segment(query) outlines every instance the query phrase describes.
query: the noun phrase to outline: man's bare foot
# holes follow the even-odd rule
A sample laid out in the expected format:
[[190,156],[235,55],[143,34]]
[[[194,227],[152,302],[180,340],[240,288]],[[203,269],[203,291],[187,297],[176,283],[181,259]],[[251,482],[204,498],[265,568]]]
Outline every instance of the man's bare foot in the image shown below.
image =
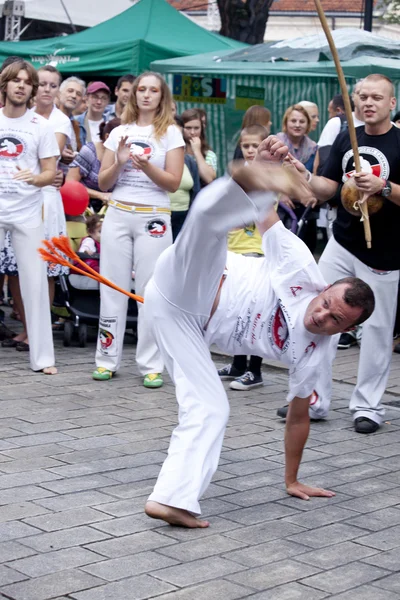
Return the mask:
[[43,369],[42,370],[43,373],[47,375],[54,375],[58,373],[58,371],[56,367],[54,366],[50,366],[52,367],[47,367]]
[[185,510],[169,506],[152,501],[147,501],[145,508],[145,513],[151,518],[164,520],[171,525],[189,528],[205,528],[209,526],[209,521],[203,521],[193,516],[192,514]]

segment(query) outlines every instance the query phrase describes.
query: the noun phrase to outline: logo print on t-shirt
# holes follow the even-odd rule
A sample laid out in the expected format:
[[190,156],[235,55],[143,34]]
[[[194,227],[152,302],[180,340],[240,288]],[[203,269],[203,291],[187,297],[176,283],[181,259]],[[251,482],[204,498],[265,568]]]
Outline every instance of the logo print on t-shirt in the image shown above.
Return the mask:
[[13,159],[20,157],[24,153],[25,149],[24,142],[20,139],[13,136],[2,136],[0,139],[0,158]]
[[268,335],[271,343],[273,347],[277,347],[282,353],[286,352],[289,344],[289,338],[288,329],[284,315],[279,303],[278,303],[274,309],[269,321],[268,328]]
[[131,156],[145,156],[150,158],[152,154],[153,149],[147,142],[137,141],[132,141],[130,144],[130,152]]
[[146,223],[146,229],[151,237],[158,238],[162,237],[166,234],[167,230],[167,223],[161,218],[157,217],[150,220]]
[[310,344],[306,347],[305,352],[305,354],[312,354],[312,353],[316,347],[316,343],[314,342],[310,342]]
[[300,286],[291,286],[290,289],[292,293],[292,295],[296,297],[297,293],[301,291],[303,288]]
[[[369,173],[381,178],[388,179],[389,177],[390,169],[388,161],[385,155],[378,149],[367,146],[363,146],[359,147],[361,168],[362,172]],[[344,182],[355,174],[354,155],[351,149],[344,154],[342,161],[343,176],[342,180]]]

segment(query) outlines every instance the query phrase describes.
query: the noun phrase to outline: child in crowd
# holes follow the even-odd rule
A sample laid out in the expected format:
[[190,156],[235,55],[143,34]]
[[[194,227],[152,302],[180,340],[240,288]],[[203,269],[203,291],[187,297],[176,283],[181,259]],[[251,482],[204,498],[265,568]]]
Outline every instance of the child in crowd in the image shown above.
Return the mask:
[[[86,219],[87,237],[83,238],[79,247],[79,253],[84,253],[90,256],[99,255],[100,251],[100,242],[102,223],[101,217],[97,214],[94,214]],[[98,282],[82,275],[75,274],[71,274],[69,279],[72,286],[78,289],[98,289]],[[86,258],[85,261],[92,269],[99,273],[99,258],[95,257],[91,258]],[[77,266],[82,267],[78,263]]]
[[[232,380],[230,384],[230,388],[236,390],[244,390],[263,385],[261,370],[262,358],[257,356],[251,356],[248,364],[246,355],[237,355],[233,357],[233,362],[220,369],[218,373],[222,380]],[[262,238],[255,224],[251,224],[243,228],[232,230],[228,235],[228,250],[237,253],[254,258],[263,256],[262,245]],[[254,160],[258,147],[264,139],[268,137],[269,133],[265,127],[258,125],[255,125],[244,128],[241,132],[239,144],[245,161],[248,163]]]

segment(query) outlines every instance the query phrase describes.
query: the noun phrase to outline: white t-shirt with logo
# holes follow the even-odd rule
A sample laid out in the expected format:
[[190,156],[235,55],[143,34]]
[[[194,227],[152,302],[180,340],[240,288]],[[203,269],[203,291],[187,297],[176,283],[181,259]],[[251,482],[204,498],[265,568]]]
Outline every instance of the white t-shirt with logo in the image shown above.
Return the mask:
[[0,109],[0,223],[8,224],[29,222],[32,226],[41,219],[42,195],[42,189],[32,185],[14,180],[13,176],[17,171],[17,166],[21,169],[31,169],[34,174],[40,174],[40,159],[59,156],[59,149],[55,135],[47,120],[37,114],[32,110],[27,110],[23,116],[18,118],[8,118],[3,113],[3,109]]
[[100,133],[100,126],[103,121],[103,119],[102,119],[98,121],[89,120],[88,118],[89,129],[90,127],[90,133],[92,141],[92,143],[96,143],[101,142]]
[[332,337],[313,334],[306,330],[303,322],[306,309],[310,301],[323,290],[326,284],[312,255],[304,243],[279,222],[272,226],[263,236],[262,247],[266,258],[251,258],[228,252],[226,280],[222,286],[218,308],[208,324],[205,336],[208,344],[214,344],[231,355],[254,355],[277,360],[289,366],[289,401],[296,397],[306,397],[311,395],[316,386],[317,378],[321,364],[327,354]]
[[[121,137],[128,136],[127,144],[131,145],[131,153],[149,156],[149,161],[155,166],[164,170],[167,152],[185,145],[181,132],[175,125],[170,125],[165,135],[158,140],[154,136],[154,129],[153,125],[142,127],[135,124],[117,126],[103,145],[116,153]],[[111,197],[116,200],[159,207],[170,207],[170,202],[168,193],[157,185],[142,171],[134,168],[130,159],[120,174]]]

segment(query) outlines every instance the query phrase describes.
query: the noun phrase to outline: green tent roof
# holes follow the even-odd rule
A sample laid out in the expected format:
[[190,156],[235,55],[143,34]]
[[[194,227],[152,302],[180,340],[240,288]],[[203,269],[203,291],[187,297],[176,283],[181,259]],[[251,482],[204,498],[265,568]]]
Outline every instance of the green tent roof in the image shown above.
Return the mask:
[[228,49],[232,50],[245,47],[246,45],[205,30],[180,13],[164,0],[142,0],[117,16],[94,27],[73,35],[29,42],[0,42],[0,63],[9,55],[18,55],[32,62],[35,67],[51,62],[62,72],[67,74],[94,73],[105,75],[121,75],[129,72],[138,73],[148,68],[151,62],[160,59],[197,54],[206,50],[216,52]]
[[[164,73],[198,74],[233,75],[249,75],[291,77],[327,77],[338,78],[333,61],[305,62],[278,61],[274,63],[262,62],[250,62],[225,60],[233,51],[226,51],[217,53],[213,52],[194,56],[152,62],[152,69]],[[361,78],[373,73],[381,73],[393,79],[400,79],[400,60],[396,59],[370,56],[363,56],[342,62],[342,66],[346,77]]]

